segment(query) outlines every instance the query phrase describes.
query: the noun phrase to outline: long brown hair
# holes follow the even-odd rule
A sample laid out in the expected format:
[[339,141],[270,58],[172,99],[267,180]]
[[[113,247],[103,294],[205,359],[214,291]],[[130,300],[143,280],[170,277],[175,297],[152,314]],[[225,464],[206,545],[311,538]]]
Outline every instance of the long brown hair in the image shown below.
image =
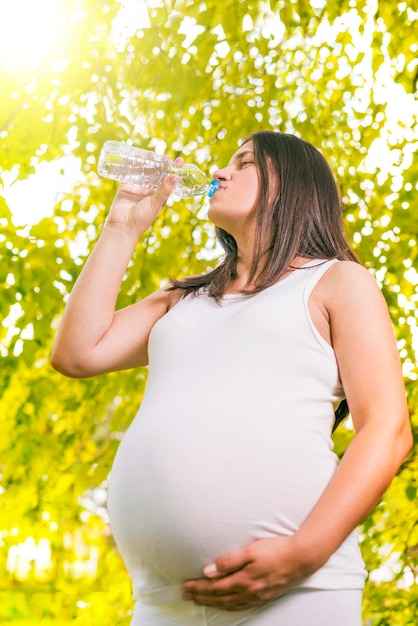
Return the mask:
[[[315,259],[359,260],[348,244],[343,224],[341,195],[334,176],[325,158],[313,145],[293,135],[271,131],[260,131],[252,134],[244,143],[252,140],[254,148],[254,158],[260,182],[260,190],[256,212],[255,244],[248,285],[253,284],[252,288],[245,289],[244,293],[252,294],[259,292],[277,282],[284,274],[297,256]],[[234,236],[216,226],[216,234],[225,252],[224,260],[213,270],[203,275],[172,280],[170,289],[182,289],[185,296],[203,289],[218,302],[236,276],[238,249]]]

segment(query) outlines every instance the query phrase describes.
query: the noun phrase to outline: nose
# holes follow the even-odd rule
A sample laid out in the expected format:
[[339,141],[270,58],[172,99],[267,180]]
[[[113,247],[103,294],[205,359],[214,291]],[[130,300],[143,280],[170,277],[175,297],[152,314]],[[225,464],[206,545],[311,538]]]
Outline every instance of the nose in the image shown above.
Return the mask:
[[212,175],[214,179],[222,181],[223,180],[228,180],[231,178],[231,174],[229,166],[226,166],[226,167],[218,169],[212,173],[214,174]]

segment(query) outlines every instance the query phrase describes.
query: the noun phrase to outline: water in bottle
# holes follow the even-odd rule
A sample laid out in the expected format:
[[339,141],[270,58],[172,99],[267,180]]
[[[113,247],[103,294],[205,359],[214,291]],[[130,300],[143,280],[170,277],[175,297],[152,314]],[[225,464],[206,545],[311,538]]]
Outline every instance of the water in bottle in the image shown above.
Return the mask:
[[164,156],[159,155],[154,152],[145,150],[116,141],[107,141],[101,151],[98,163],[98,173],[103,177],[153,190],[157,189],[168,174],[175,174],[179,176],[179,180],[172,192],[183,199],[206,194],[211,198],[220,186],[218,181],[210,179],[200,171],[196,165],[188,164],[180,165]]

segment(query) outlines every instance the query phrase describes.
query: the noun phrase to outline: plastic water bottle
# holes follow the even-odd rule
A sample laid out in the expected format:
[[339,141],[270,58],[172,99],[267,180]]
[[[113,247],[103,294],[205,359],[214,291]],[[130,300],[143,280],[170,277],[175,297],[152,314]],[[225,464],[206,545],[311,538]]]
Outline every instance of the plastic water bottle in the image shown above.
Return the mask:
[[101,176],[124,183],[137,185],[146,189],[156,190],[168,174],[177,174],[180,178],[172,193],[182,198],[188,198],[206,194],[211,198],[220,186],[218,181],[210,179],[200,171],[196,165],[188,164],[181,165],[169,159],[154,152],[145,150],[118,141],[107,141],[101,151],[98,163],[98,172]]

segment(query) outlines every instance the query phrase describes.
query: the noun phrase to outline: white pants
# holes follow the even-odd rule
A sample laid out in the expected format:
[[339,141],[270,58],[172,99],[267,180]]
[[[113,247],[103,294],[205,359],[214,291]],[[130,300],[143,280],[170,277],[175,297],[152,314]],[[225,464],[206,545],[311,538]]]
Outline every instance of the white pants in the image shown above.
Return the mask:
[[341,590],[316,590],[298,589],[283,596],[265,607],[243,611],[224,611],[206,607],[196,606],[190,602],[177,602],[169,604],[154,606],[136,605],[131,626],[337,626],[362,626],[361,615],[362,591],[357,589]]

